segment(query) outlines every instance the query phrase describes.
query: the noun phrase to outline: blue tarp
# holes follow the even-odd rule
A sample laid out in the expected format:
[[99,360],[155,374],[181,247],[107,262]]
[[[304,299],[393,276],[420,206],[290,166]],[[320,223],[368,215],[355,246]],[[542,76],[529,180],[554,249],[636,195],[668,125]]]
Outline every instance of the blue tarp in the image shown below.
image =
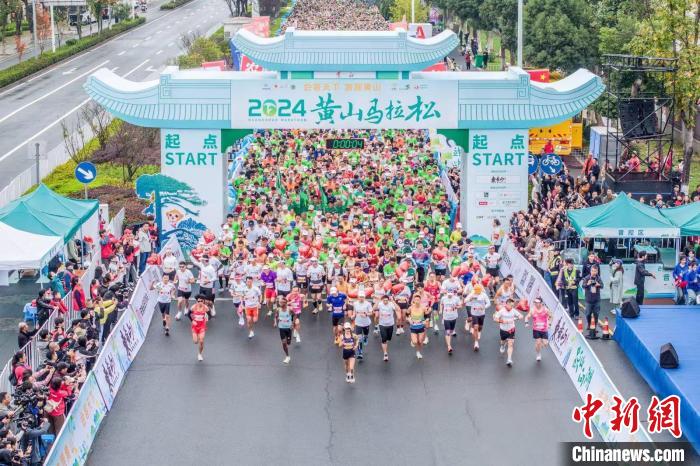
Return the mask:
[[[697,347],[700,324],[700,306],[642,306],[640,316],[634,320],[618,317],[614,337],[633,365],[657,395],[662,399],[670,395],[679,395],[681,402],[680,413],[682,430],[687,439],[692,443],[696,451],[700,452],[700,353]],[[680,363],[677,369],[662,369],[659,364],[660,347],[668,342],[672,343],[678,354]],[[642,402],[643,409],[649,406]]]

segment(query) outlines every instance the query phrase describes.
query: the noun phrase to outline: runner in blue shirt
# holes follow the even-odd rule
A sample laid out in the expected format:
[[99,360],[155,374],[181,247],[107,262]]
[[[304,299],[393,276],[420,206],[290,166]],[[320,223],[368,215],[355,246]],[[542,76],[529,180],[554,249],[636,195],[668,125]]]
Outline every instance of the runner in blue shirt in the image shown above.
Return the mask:
[[328,311],[331,312],[332,320],[333,332],[335,344],[339,345],[340,343],[346,305],[347,296],[343,293],[339,293],[336,287],[332,287],[327,298]]

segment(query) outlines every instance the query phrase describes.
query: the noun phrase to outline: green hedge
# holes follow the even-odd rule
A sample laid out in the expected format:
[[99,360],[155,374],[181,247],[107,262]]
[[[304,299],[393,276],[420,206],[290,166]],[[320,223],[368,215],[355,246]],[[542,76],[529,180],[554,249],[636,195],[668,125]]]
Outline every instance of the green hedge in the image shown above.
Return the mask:
[[161,10],[171,10],[181,6],[193,0],[171,0],[162,4],[160,7]]
[[23,62],[0,71],[0,88],[4,87],[69,57],[79,53],[97,44],[105,41],[127,30],[142,24],[146,21],[144,17],[140,17],[135,19],[123,21],[115,25],[110,29],[103,30],[101,34],[92,35],[81,39],[77,41],[73,44],[60,47],[54,52],[46,52],[39,56],[30,58]]
[[[4,33],[4,37],[8,37],[12,36],[16,34],[16,26],[13,22],[12,24],[7,24]],[[29,26],[27,22],[23,21],[21,25],[21,31],[27,31],[29,30]]]

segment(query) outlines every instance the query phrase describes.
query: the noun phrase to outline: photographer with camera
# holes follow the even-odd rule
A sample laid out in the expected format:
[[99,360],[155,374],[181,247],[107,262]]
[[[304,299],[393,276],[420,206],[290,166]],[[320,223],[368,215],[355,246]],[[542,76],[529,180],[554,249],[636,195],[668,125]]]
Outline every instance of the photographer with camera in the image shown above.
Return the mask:
[[68,377],[69,383],[66,383],[62,377],[54,377],[49,386],[49,394],[44,409],[45,413],[48,415],[48,419],[51,426],[49,431],[56,435],[59,433],[65,421],[66,405],[66,399],[73,395],[74,386],[70,383],[71,379]]

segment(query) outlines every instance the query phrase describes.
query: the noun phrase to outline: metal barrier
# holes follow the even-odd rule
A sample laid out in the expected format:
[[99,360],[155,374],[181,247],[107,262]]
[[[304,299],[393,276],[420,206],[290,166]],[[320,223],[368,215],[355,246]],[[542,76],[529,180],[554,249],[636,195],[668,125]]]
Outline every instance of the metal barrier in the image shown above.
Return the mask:
[[[31,340],[23,347],[19,350],[25,353],[27,363],[32,369],[36,371],[44,360],[45,356],[38,348],[39,335],[44,328],[50,332],[55,327],[55,319],[62,316],[66,322],[70,322],[80,317],[80,311],[73,309],[72,293],[68,292],[62,299],[62,301],[68,311],[64,314],[59,311],[52,312]],[[94,248],[89,254],[90,259],[88,268],[83,273],[79,280],[84,290],[89,290],[90,283],[94,277],[97,264],[93,259],[97,253],[97,248]],[[14,388],[9,380],[10,374],[12,370],[12,358],[6,364],[0,373],[0,391],[4,391],[10,393],[14,393]]]

